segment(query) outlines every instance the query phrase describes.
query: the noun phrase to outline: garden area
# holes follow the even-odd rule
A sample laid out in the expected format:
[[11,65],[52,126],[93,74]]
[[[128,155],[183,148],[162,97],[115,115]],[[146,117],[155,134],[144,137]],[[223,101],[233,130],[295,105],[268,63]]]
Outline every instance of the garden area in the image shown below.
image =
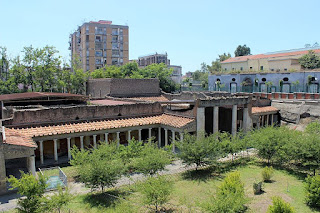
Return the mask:
[[[47,195],[44,191],[46,177],[42,176],[37,180],[31,175],[26,174],[19,180],[12,177],[8,180],[25,198],[20,198],[17,211],[22,212],[270,212],[320,212],[320,178],[319,174],[320,160],[320,123],[315,122],[308,125],[305,132],[301,132],[282,127],[267,127],[244,134],[240,133],[235,136],[225,133],[221,133],[198,137],[186,134],[183,141],[176,141],[176,145],[179,149],[179,153],[172,153],[172,147],[158,148],[152,140],[147,143],[134,140],[130,141],[128,146],[101,143],[97,149],[85,150],[73,149],[71,165],[62,169],[74,181],[82,183],[92,192],[81,194],[70,193],[69,189],[64,190],[60,189],[52,195]],[[167,166],[178,159],[187,165],[193,165],[193,169],[176,174],[161,175]],[[140,174],[144,177],[125,185],[116,186],[117,182],[124,177],[129,178],[135,174]],[[254,155],[244,154],[252,147],[255,151]]]

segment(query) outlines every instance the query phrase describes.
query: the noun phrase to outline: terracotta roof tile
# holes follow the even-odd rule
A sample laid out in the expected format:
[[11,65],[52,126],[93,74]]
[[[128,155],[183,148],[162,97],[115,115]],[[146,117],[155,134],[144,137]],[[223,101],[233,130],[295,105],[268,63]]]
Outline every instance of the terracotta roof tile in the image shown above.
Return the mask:
[[268,107],[252,107],[252,114],[257,114],[267,112],[276,112],[280,111],[276,108],[271,106],[266,106]]
[[32,140],[32,138],[26,135],[22,134],[18,131],[14,129],[6,128],[4,128],[5,134],[5,138],[3,142],[6,144],[10,144],[13,145],[30,147],[35,148],[37,147],[36,143]]
[[130,99],[139,101],[154,102],[165,102],[169,101],[166,97],[162,96],[152,96],[148,97],[138,97],[128,98]]
[[17,129],[8,129],[14,131],[18,131],[22,134],[29,137],[35,137],[52,135],[65,134],[77,132],[95,131],[127,127],[148,125],[157,124],[161,124],[178,128],[182,128],[195,120],[192,118],[188,118],[174,115],[164,114],[160,114],[162,115],[148,116],[144,117],[126,118],[97,121],[87,122],[68,124],[56,125],[36,127]]

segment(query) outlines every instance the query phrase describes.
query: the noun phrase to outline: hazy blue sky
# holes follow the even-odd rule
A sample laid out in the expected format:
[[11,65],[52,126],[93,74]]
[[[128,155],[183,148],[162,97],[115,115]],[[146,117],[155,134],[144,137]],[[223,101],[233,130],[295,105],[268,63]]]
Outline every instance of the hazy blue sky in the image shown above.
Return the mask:
[[320,0],[227,0],[199,0],[195,1],[185,0],[150,0],[146,1],[132,0],[85,0],[0,0],[0,46],[7,46],[10,56],[16,56],[26,46],[42,47],[46,45],[53,45],[60,51],[60,55],[69,60],[68,40],[69,34],[85,21],[98,20],[112,20],[114,24],[127,24],[129,28],[129,53],[130,59],[135,59],[140,56],[156,52],[167,52],[172,64],[183,66],[183,72],[199,69],[201,62],[211,63],[220,53],[227,52],[233,53],[238,44],[247,44],[251,49],[252,54],[304,47],[306,43],[320,42],[319,12]]

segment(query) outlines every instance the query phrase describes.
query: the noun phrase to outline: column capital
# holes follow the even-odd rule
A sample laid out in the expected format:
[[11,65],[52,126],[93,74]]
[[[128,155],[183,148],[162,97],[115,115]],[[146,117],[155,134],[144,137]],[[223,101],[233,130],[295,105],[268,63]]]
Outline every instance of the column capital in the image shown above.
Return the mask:
[[68,137],[67,140],[71,140],[71,137]]

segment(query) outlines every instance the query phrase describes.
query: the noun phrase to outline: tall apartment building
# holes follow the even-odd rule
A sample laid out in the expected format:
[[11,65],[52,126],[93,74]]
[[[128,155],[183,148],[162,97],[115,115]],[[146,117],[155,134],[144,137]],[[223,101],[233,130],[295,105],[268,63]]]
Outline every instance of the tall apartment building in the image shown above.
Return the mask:
[[101,20],[97,22],[92,21],[82,24],[74,33],[70,35],[70,41],[69,41],[71,53],[71,57],[76,55],[79,57],[84,71],[92,71],[98,69],[107,65],[122,65],[129,62],[129,37],[128,26],[119,25],[115,25],[110,21]]
[[172,68],[173,69],[173,73],[171,75],[171,79],[176,83],[181,84],[182,80],[182,67],[180,66],[174,65],[170,65],[170,61],[168,58],[168,57],[167,53],[163,54],[160,54],[156,53],[154,54],[143,56],[138,58],[138,60],[131,60],[137,62],[139,67],[145,67],[149,65],[157,63],[157,64],[164,63],[168,68]]

